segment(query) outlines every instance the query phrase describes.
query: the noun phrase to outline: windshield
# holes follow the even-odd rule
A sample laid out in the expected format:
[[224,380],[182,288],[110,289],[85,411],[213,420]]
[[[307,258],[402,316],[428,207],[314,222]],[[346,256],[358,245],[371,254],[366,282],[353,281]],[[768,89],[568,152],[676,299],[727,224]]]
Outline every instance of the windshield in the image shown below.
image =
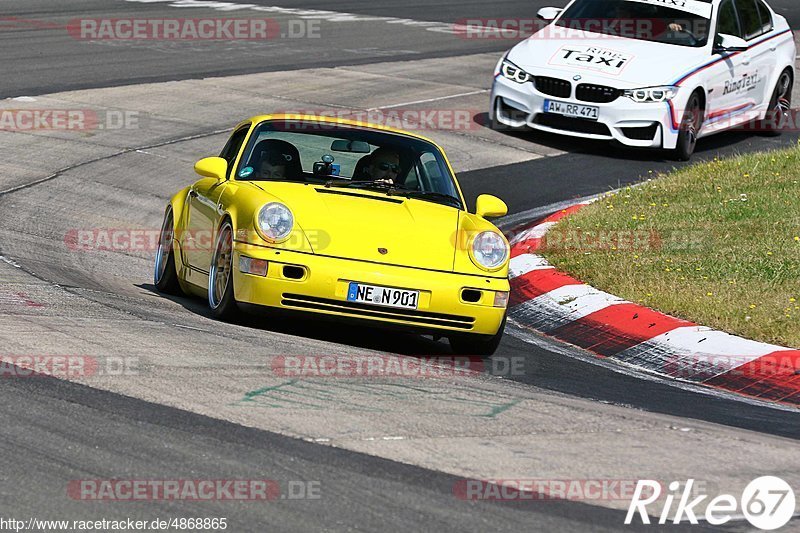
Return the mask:
[[462,201],[453,177],[440,151],[431,143],[397,134],[338,124],[309,121],[273,120],[259,125],[251,137],[236,173],[237,180],[299,182],[326,186],[381,190],[387,193],[427,200],[463,208]]
[[636,39],[689,47],[702,47],[707,43],[710,29],[711,3],[700,0],[676,0],[673,4],[681,4],[681,8],[663,7],[663,0],[576,0],[556,22],[557,26],[607,35]]

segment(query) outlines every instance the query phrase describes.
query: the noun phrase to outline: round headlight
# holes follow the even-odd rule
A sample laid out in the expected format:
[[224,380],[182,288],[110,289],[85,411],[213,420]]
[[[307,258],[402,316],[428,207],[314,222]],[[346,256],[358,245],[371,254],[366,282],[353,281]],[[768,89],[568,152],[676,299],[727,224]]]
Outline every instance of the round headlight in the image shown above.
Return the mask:
[[509,253],[508,246],[502,236],[493,231],[486,231],[477,235],[474,239],[472,245],[472,257],[477,264],[483,268],[491,270],[498,268],[507,260]]
[[257,219],[259,228],[264,237],[270,240],[280,241],[288,237],[292,230],[294,225],[294,220],[292,212],[282,203],[273,202],[265,205],[260,211]]
[[646,102],[648,98],[648,91],[645,89],[638,89],[633,92],[633,99],[638,102]]

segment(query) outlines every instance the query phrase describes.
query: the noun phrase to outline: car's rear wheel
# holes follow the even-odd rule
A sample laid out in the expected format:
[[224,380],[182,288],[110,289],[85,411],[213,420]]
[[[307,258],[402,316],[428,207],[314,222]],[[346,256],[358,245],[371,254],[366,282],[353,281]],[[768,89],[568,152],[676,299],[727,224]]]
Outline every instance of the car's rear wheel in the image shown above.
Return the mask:
[[478,335],[456,336],[452,336],[448,338],[452,351],[457,355],[489,357],[496,352],[503,337],[506,323],[507,316],[504,317],[496,334],[488,336]]
[[174,253],[174,221],[173,212],[170,207],[165,215],[159,238],[157,253],[155,262],[154,283],[157,289],[161,292],[167,294],[178,295],[182,294],[178,279],[175,262]]
[[765,119],[762,121],[760,130],[765,134],[769,136],[776,136],[780,135],[788,119],[788,115],[791,110],[791,104],[793,85],[793,79],[790,70],[785,70],[779,78],[772,96]]
[[688,161],[695,151],[699,132],[703,123],[703,111],[701,107],[701,98],[699,93],[694,92],[689,100],[679,128],[679,132],[677,146],[672,152],[673,158],[679,161]]
[[230,221],[226,220],[220,227],[213,254],[209,276],[208,295],[209,305],[215,317],[225,320],[233,319],[238,311],[234,295],[233,264],[233,231]]

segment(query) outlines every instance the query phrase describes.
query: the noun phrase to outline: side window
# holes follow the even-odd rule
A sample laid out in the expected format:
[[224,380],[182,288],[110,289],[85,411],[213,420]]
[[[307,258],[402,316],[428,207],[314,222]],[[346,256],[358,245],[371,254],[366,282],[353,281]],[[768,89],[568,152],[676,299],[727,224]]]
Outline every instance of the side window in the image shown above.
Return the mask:
[[763,34],[761,15],[756,4],[756,0],[736,0],[736,7],[740,17],[742,27],[743,39],[750,40]]
[[220,156],[228,162],[229,170],[240,150],[249,130],[249,126],[240,129],[233,133],[221,153]]
[[763,33],[767,33],[773,29],[773,23],[771,13],[769,9],[766,5],[762,0],[757,0],[757,5],[760,16],[762,27]]
[[738,37],[742,37],[736,12],[733,4],[733,0],[726,0],[719,6],[719,13],[717,23],[717,37],[720,34],[725,34]]

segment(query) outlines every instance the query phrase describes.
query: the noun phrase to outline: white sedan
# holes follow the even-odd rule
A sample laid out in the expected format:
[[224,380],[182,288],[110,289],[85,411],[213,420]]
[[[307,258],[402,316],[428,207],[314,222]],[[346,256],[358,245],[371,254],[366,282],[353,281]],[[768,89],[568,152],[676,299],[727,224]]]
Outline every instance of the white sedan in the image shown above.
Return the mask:
[[550,23],[509,51],[496,66],[489,114],[495,126],[517,128],[527,127],[568,136],[616,141],[629,147],[669,149],[677,160],[689,160],[699,138],[744,125],[755,125],[758,130],[777,134],[784,127],[791,105],[796,50],[793,34],[785,18],[774,12],[763,0],[573,0],[565,9],[543,8],[537,16]]

